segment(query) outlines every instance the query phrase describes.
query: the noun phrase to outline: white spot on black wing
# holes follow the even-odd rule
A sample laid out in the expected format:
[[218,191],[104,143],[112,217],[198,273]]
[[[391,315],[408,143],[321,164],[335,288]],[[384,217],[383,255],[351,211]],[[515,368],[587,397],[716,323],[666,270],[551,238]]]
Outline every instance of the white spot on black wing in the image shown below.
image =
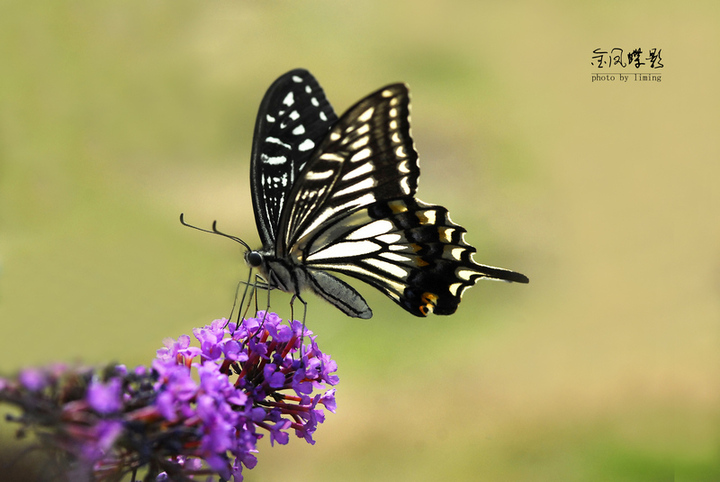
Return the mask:
[[262,162],[269,165],[276,165],[283,164],[287,162],[287,158],[284,156],[267,156],[266,154],[262,154],[261,157]]
[[345,238],[349,240],[354,240],[372,238],[389,232],[394,229],[394,225],[389,220],[378,220],[358,228]]
[[355,242],[343,242],[323,248],[308,256],[307,260],[309,261],[316,262],[328,259],[345,258],[353,256],[361,256],[373,253],[381,249],[382,247],[370,241],[357,241]]
[[358,120],[362,122],[367,122],[372,116],[374,112],[374,107],[370,107],[358,117]]
[[306,179],[311,180],[322,180],[330,178],[333,175],[334,171],[332,170],[328,170],[324,171],[311,171],[306,174]]
[[368,178],[350,185],[344,189],[340,190],[333,194],[333,197],[339,197],[356,192],[364,190],[368,190],[375,187],[376,183],[372,178],[368,177]]
[[327,152],[320,155],[320,159],[326,160],[329,161],[342,162],[345,158],[337,154],[329,152]]
[[395,233],[391,233],[393,234],[386,234],[378,236],[375,239],[382,242],[386,243],[390,245],[399,241],[402,239],[402,235]]
[[411,261],[411,258],[407,256],[394,253],[390,252],[384,252],[379,254],[379,256],[392,261],[404,262],[408,262]]
[[350,159],[351,162],[357,162],[366,159],[371,156],[372,152],[370,148],[366,147],[361,150],[355,153]]
[[265,140],[266,142],[280,145],[288,149],[291,149],[291,146],[288,144],[283,142],[279,139],[274,137],[267,137]]
[[359,167],[354,169],[343,176],[342,180],[346,181],[371,172],[373,169],[371,163],[364,163]]
[[315,145],[313,141],[309,139],[305,139],[298,147],[299,150],[304,152],[312,149],[316,146]]
[[404,268],[391,263],[380,260],[373,258],[369,258],[363,261],[385,272],[395,276],[402,279],[408,276],[408,271]]
[[350,145],[350,149],[353,150],[357,150],[364,146],[368,144],[369,140],[369,136],[364,136],[359,139],[351,144]]

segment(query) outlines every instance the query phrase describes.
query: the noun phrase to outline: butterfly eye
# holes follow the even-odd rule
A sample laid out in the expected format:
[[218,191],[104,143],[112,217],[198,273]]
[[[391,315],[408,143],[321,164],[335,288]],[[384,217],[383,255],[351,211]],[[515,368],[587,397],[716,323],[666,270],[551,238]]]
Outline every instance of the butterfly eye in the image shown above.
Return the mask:
[[263,256],[256,251],[250,251],[246,256],[246,263],[252,268],[257,268],[263,264]]

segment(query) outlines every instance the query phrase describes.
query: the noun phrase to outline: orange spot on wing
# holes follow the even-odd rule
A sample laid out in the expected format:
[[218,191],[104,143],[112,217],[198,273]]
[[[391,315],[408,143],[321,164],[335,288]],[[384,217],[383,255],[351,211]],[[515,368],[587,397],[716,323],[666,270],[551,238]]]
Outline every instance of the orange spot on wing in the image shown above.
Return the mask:
[[421,300],[424,304],[419,307],[420,312],[425,316],[429,313],[433,312],[439,298],[435,293],[426,292],[421,296]]
[[441,227],[438,227],[438,232],[440,240],[441,241],[445,243],[451,243],[452,241],[452,234],[454,230],[455,229],[443,226],[439,226]]

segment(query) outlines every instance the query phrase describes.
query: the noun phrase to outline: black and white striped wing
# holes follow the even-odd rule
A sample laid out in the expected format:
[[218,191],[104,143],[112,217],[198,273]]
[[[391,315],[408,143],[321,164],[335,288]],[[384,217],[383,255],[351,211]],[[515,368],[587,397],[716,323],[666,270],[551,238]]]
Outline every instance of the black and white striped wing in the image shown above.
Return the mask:
[[368,206],[378,201],[415,196],[419,174],[418,159],[410,133],[408,88],[403,84],[393,84],[371,94],[350,108],[331,129],[314,152],[289,196],[291,201],[283,212],[276,247],[278,256],[285,256],[291,251],[296,253],[303,250],[305,245],[312,240],[314,234],[348,212]]
[[417,316],[425,316],[430,313],[448,315],[455,312],[464,291],[479,279],[486,278],[527,283],[527,276],[512,271],[478,264],[471,257],[476,250],[464,241],[465,229],[451,221],[446,208],[426,204],[414,198],[407,197],[390,201],[379,201],[368,207],[343,216],[334,223],[323,227],[306,247],[302,261],[311,273],[316,270],[339,272],[359,279],[377,288],[409,312]]
[[[445,208],[426,204],[414,198],[419,176],[417,156],[410,133],[408,89],[404,84],[394,84],[373,93],[348,110],[332,128],[313,155],[290,194],[291,201],[283,212],[276,246],[278,256],[291,258],[303,266],[311,276],[328,271],[339,272],[359,279],[379,289],[412,314],[425,317],[428,313],[451,314],[456,310],[464,290],[482,277],[527,283],[527,278],[518,273],[477,264],[471,259],[475,249],[464,242],[464,228],[451,222]],[[322,290],[333,291],[324,276]]]
[[292,187],[296,183],[312,152],[325,136],[332,125],[337,121],[337,117],[316,79],[307,70],[297,69],[285,74],[277,79],[266,92],[259,109],[255,127],[251,159],[251,191],[257,228],[264,248],[274,249],[280,218]]

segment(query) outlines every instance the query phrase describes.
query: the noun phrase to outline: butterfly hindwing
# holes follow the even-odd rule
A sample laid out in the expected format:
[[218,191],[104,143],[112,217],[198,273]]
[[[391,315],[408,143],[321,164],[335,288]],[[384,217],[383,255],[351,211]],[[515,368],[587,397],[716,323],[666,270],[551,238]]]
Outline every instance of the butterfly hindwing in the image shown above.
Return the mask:
[[390,201],[381,201],[347,216],[333,226],[328,226],[308,248],[303,262],[311,272],[324,271],[336,271],[359,279],[379,289],[412,314],[422,316],[432,313],[446,315],[454,313],[465,290],[481,278],[491,278],[512,281],[527,282],[527,278],[515,272],[477,264],[472,258],[475,249],[464,241],[465,229],[451,221],[446,208],[426,204],[414,198],[404,198]]
[[251,190],[257,228],[264,248],[274,248],[280,218],[292,187],[297,181],[301,172],[313,151],[326,135],[330,127],[336,123],[337,117],[315,78],[307,70],[297,69],[285,74],[276,80],[268,90],[261,104],[256,122],[251,159]]

